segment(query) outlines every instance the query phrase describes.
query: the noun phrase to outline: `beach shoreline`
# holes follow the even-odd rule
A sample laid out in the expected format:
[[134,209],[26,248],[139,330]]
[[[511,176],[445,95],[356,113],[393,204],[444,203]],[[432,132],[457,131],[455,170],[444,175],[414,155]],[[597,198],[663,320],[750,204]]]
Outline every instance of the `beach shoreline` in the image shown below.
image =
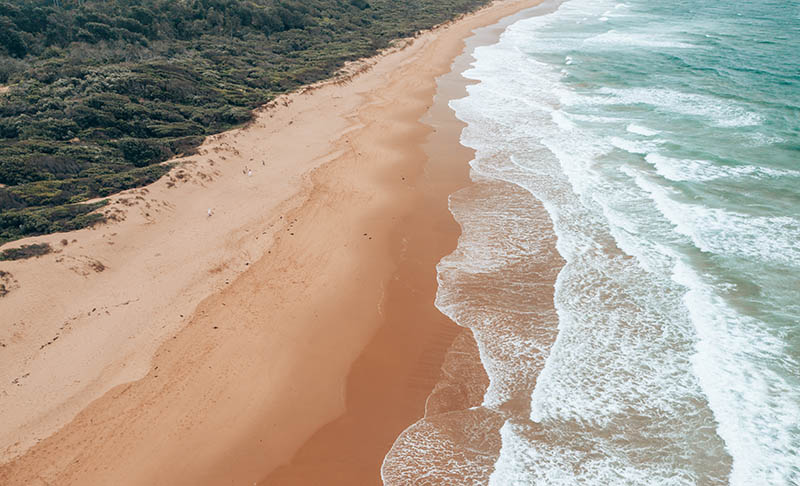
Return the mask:
[[[418,120],[433,129],[421,143],[426,159],[416,189],[416,202],[403,222],[396,227],[397,240],[404,240],[403,248],[393,249],[398,266],[393,280],[394,288],[387,289],[387,321],[357,359],[348,378],[346,413],[318,431],[306,441],[290,463],[279,468],[258,485],[265,486],[316,484],[370,484],[392,446],[402,432],[428,413],[434,388],[442,386],[444,361],[455,345],[461,353],[465,343],[474,343],[470,330],[457,325],[432,305],[438,288],[436,264],[456,248],[461,229],[450,210],[449,201],[453,194],[474,184],[470,176],[469,162],[474,156],[474,151],[460,144],[461,131],[467,124],[456,118],[449,101],[467,96],[467,86],[474,83],[461,75],[473,62],[472,52],[475,48],[496,42],[507,26],[527,16],[525,9],[474,29],[464,39],[464,46],[453,58],[450,68],[437,77],[433,103]],[[461,390],[439,390],[434,400],[437,408],[450,407],[454,410],[474,405],[465,403],[464,389],[484,387],[485,371],[475,375],[459,377]],[[336,448],[346,442],[346,449]],[[363,468],[372,462],[372,469]],[[348,473],[341,473],[344,464]]]
[[[115,196],[106,211],[121,222],[67,234],[32,238],[5,246],[47,241],[58,251],[35,260],[2,263],[17,283],[1,304],[17,317],[0,330],[5,355],[0,410],[3,417],[0,476],[4,484],[38,484],[58,479],[60,484],[234,484],[264,480],[264,484],[308,484],[320,476],[330,484],[349,484],[378,479],[380,461],[398,433],[423,414],[424,402],[437,377],[443,355],[458,329],[434,308],[436,261],[453,249],[460,230],[447,209],[447,195],[469,181],[467,164],[472,152],[452,141],[460,122],[432,127],[419,121],[432,104],[438,77],[447,72],[473,29],[492,24],[538,1],[502,1],[416,38],[405,47],[366,61],[359,76],[279,98],[248,127],[212,137],[167,177],[152,185]],[[342,427],[358,431],[339,448],[353,447],[352,461],[344,465],[325,455],[342,435]],[[440,175],[425,173],[430,156],[448,160]],[[434,130],[442,130],[444,142],[423,148]],[[390,409],[382,408],[366,395],[378,394]],[[368,384],[381,382],[387,393],[378,393]],[[359,438],[371,436],[377,442],[365,444]]]

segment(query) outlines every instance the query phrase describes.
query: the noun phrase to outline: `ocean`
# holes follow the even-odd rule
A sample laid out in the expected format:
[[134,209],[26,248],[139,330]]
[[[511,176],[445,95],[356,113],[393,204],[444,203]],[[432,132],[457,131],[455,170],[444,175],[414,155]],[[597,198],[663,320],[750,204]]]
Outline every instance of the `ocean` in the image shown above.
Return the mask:
[[[467,124],[460,141],[477,152],[470,168],[474,185],[451,196],[450,207],[463,232],[457,249],[439,263],[437,307],[469,332],[457,339],[443,366],[443,380],[430,397],[425,418],[402,433],[385,459],[382,474],[385,485],[667,485],[800,486],[800,1],[770,0],[643,1],[569,0],[541,5],[507,28],[496,44],[475,48],[473,64],[462,75],[473,81],[466,98],[450,101],[457,117]],[[459,395],[462,406],[452,406],[452,395]]]

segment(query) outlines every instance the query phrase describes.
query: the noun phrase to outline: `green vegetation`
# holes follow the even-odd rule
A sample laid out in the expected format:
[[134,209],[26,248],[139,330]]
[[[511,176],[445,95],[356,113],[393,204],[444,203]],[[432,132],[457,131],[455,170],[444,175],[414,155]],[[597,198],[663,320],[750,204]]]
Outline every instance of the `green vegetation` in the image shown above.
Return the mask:
[[[52,247],[46,243],[38,243],[40,244],[23,245],[17,248],[10,248],[0,252],[0,261],[15,260],[41,256],[52,252]],[[2,272],[1,276],[5,276],[6,272]]]
[[482,5],[489,0],[280,0],[0,0],[0,85],[11,85],[9,92],[0,95],[0,243],[26,236],[73,229],[96,223],[102,216],[88,213],[101,205],[81,202],[150,183],[169,170],[160,163],[179,153],[190,153],[206,136],[249,121],[252,109],[291,89],[329,77],[347,61],[374,54],[394,39],[409,36]]

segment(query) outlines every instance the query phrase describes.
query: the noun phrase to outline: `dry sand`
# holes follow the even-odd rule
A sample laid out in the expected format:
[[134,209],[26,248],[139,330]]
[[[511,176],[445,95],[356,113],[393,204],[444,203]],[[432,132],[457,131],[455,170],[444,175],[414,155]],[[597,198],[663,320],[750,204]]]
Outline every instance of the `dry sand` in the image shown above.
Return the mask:
[[[379,484],[379,463],[399,432],[423,414],[424,401],[437,376],[443,354],[457,329],[434,309],[435,262],[454,247],[459,230],[446,208],[447,195],[468,181],[466,163],[472,154],[457,144],[458,123],[443,121],[436,126],[450,135],[431,138],[433,128],[418,121],[433,103],[436,77],[448,71],[470,31],[535,4],[537,0],[505,0],[457,22],[421,35],[409,46],[367,61],[370,70],[350,80],[283,97],[259,113],[252,126],[209,138],[197,154],[182,160],[169,176],[150,186],[115,196],[105,211],[120,220],[100,227],[9,244],[49,242],[57,252],[33,260],[0,263],[9,291],[0,301],[0,484],[253,484]],[[430,156],[442,161],[435,170],[425,164]]]

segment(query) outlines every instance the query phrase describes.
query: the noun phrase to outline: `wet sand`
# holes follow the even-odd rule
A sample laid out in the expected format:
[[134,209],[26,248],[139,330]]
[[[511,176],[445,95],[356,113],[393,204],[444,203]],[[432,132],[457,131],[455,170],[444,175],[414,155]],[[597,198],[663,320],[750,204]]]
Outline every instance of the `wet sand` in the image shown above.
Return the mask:
[[[421,119],[433,129],[421,144],[427,158],[415,185],[416,193],[409,213],[397,227],[397,240],[404,244],[394,250],[399,266],[387,291],[386,322],[356,361],[348,378],[345,414],[321,429],[306,441],[290,463],[279,468],[259,484],[266,486],[322,484],[342,485],[363,484],[380,484],[376,477],[384,457],[403,430],[428,413],[438,413],[480,405],[482,394],[488,384],[485,371],[481,368],[471,331],[457,326],[433,306],[437,288],[435,267],[440,259],[454,250],[461,231],[448,208],[449,196],[472,183],[468,163],[474,155],[473,151],[460,145],[459,140],[464,124],[454,116],[448,101],[466,96],[467,80],[460,76],[473,59],[469,52],[476,47],[494,42],[506,27],[520,16],[512,15],[496,24],[492,23],[467,39],[467,47],[455,54],[450,71],[438,77],[433,103]],[[442,368],[447,352],[470,356],[463,362],[458,358],[448,367],[459,374],[443,381]],[[438,385],[437,394],[431,392]]]
[[443,117],[434,129],[418,121],[432,104],[436,77],[448,71],[469,32],[538,2],[505,1],[415,39],[411,45],[360,64],[366,73],[282,98],[260,113],[252,126],[210,138],[198,152],[156,184],[115,197],[107,211],[121,221],[93,229],[26,240],[51,243],[58,252],[34,260],[3,263],[0,268],[14,276],[14,288],[0,303],[5,318],[0,325],[2,387],[0,391],[0,484],[298,484],[379,484],[379,463],[397,435],[423,414],[425,400],[438,376],[443,354],[458,329],[434,309],[435,262],[454,248],[459,229],[447,209],[447,195],[468,182],[466,163],[472,154],[455,143],[460,125]]

